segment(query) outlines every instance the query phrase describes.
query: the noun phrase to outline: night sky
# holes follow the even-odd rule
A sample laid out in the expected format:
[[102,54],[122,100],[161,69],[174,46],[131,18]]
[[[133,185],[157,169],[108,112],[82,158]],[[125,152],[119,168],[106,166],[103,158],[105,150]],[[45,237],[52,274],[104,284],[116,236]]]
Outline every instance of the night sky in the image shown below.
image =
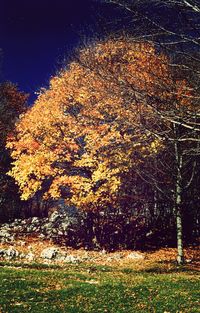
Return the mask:
[[18,84],[19,88],[24,91],[30,93],[29,103],[33,102],[35,97],[34,92],[41,87],[48,86],[49,77],[55,74],[63,64],[65,58],[68,57],[83,38],[82,33],[86,37],[91,37],[96,31],[97,20],[101,15],[110,16],[109,8],[102,4],[88,0],[58,0],[54,1],[50,0],[0,0],[0,47],[3,53],[1,75],[1,79],[8,80]]
[[[0,0],[0,47],[2,56],[0,59],[0,76],[1,80],[7,80],[18,84],[20,90],[24,91],[30,94],[29,103],[32,104],[36,97],[35,92],[42,87],[48,87],[48,83],[51,76],[56,74],[66,63],[73,54],[74,49],[80,45],[85,38],[90,39],[103,36],[106,33],[118,31],[125,27],[130,33],[130,30],[135,37],[145,29],[150,30],[153,26],[145,19],[141,18],[143,12],[159,24],[170,30],[177,32],[183,32],[194,38],[199,38],[199,27],[194,27],[186,29],[191,24],[191,15],[187,16],[185,12],[181,15],[179,10],[166,8],[150,5],[149,0],[142,8],[138,1],[132,3],[138,3],[138,8],[142,13],[137,22],[133,22],[133,15],[126,14],[117,7],[100,0]],[[200,22],[196,16],[192,18],[198,26]]]

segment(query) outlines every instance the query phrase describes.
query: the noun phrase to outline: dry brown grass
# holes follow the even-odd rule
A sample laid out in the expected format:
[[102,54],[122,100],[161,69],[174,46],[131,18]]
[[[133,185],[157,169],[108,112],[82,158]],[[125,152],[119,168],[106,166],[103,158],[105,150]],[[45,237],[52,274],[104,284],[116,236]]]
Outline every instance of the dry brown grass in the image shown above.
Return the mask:
[[[45,240],[39,240],[39,238],[31,236],[33,237],[28,237],[22,240],[18,240],[11,244],[0,244],[0,248],[10,248],[12,247],[16,249],[21,253],[27,254],[28,252],[32,252],[35,256],[35,261],[44,262],[40,257],[42,250],[48,247],[57,247],[60,251],[69,255],[80,258],[84,263],[94,265],[100,265],[113,266],[127,268],[132,268],[135,270],[141,270],[150,268],[156,264],[160,264],[161,268],[169,269],[176,264],[176,253],[177,253],[175,248],[162,248],[158,250],[153,251],[143,252],[137,251],[137,255],[142,256],[142,259],[132,259],[128,257],[133,251],[127,250],[118,251],[109,253],[104,251],[90,251],[82,249],[73,249],[69,247],[55,245],[51,241]],[[186,247],[185,252],[186,268],[191,269],[200,270],[200,251],[199,247]],[[53,261],[62,265],[63,261]]]

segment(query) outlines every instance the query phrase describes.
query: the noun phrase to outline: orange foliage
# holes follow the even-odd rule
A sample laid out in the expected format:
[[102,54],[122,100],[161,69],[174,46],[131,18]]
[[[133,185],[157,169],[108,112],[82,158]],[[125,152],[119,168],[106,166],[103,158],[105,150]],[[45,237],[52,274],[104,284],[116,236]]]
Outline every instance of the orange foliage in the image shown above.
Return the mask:
[[151,107],[147,105],[150,98],[156,97],[152,105],[159,105],[158,98],[161,102],[170,100],[169,86],[172,86],[172,80],[169,73],[167,57],[156,52],[153,44],[140,42],[136,43],[128,39],[120,39],[118,40],[108,40],[82,50],[77,61],[72,62],[67,69],[62,70],[59,75],[51,78],[49,89],[43,89],[34,105],[20,120],[16,128],[17,138],[9,141],[8,146],[12,151],[12,156],[15,160],[10,174],[15,178],[20,187],[23,200],[31,197],[39,190],[43,191],[44,198],[54,198],[65,197],[67,203],[74,204],[82,208],[92,209],[116,202],[121,182],[121,175],[127,172],[149,155],[157,152],[161,145],[159,140],[141,128],[141,119],[145,120],[145,124],[154,125],[156,120]]

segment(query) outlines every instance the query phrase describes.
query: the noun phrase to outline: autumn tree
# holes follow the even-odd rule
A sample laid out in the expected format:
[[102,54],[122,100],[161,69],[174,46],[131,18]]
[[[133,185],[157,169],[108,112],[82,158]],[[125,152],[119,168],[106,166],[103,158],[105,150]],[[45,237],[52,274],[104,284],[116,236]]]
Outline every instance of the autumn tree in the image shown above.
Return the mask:
[[9,153],[6,147],[6,142],[7,138],[12,138],[15,124],[21,113],[25,112],[27,99],[27,95],[19,91],[17,87],[13,84],[9,82],[4,83],[0,84],[0,131],[1,135],[0,140],[0,149],[1,153],[0,160],[0,187],[1,191],[0,202],[0,217],[1,221],[7,220],[19,214],[18,210],[19,205],[19,196],[17,187],[13,179],[6,174],[11,167],[11,158]]
[[[97,201],[107,201],[106,193],[110,193],[107,200],[110,201],[110,195],[115,193],[120,183],[118,174],[120,166],[125,170],[129,165],[131,158],[127,154],[127,147],[130,147],[130,155],[137,151],[142,151],[144,155],[156,149],[157,141],[150,135],[147,142],[147,134],[142,134],[139,129],[132,127],[138,124],[138,106],[124,105],[125,94],[120,96],[121,86],[124,78],[131,84],[138,84],[137,88],[149,88],[149,92],[153,93],[154,86],[153,82],[154,72],[151,78],[149,73],[135,70],[141,66],[145,69],[145,62],[151,61],[151,67],[162,77],[165,70],[164,56],[156,56],[153,46],[143,43],[137,44],[123,40],[115,41],[109,41],[98,44],[92,48],[93,53],[86,49],[80,53],[80,60],[71,63],[68,69],[61,72],[59,76],[52,78],[50,82],[50,89],[42,91],[33,107],[23,116],[17,126],[17,139],[10,140],[9,147],[13,150],[12,155],[15,160],[12,174],[19,183],[24,199],[33,196],[37,190],[43,189],[45,197],[59,197],[66,192],[66,198],[77,204],[95,206]],[[98,62],[94,72],[80,63],[90,57],[93,63]],[[108,73],[108,69],[113,70],[112,81],[105,80],[104,76]],[[146,75],[149,82],[143,83],[142,75]],[[70,192],[63,189],[65,187],[70,187]],[[142,100],[138,99],[137,102],[142,104]],[[131,59],[137,61],[131,63]],[[101,192],[105,192],[104,198]],[[141,145],[144,140],[145,145]]]
[[81,209],[90,211],[101,210],[107,206],[119,207],[123,200],[133,195],[135,186],[128,183],[130,175],[136,175],[138,169],[146,160],[165,148],[166,138],[171,140],[172,124],[188,125],[187,121],[179,120],[184,109],[188,110],[191,102],[190,90],[185,81],[173,78],[169,65],[169,59],[162,53],[157,52],[153,44],[128,38],[111,39],[113,38],[82,49],[74,61],[58,75],[51,79],[49,89],[41,90],[40,94],[34,105],[20,120],[16,128],[16,137],[8,141],[8,146],[12,151],[12,156],[15,160],[11,175],[18,182],[22,195],[22,199],[27,199],[34,196],[38,192],[42,193],[44,198],[52,198],[57,199],[63,196],[68,204],[74,204]]

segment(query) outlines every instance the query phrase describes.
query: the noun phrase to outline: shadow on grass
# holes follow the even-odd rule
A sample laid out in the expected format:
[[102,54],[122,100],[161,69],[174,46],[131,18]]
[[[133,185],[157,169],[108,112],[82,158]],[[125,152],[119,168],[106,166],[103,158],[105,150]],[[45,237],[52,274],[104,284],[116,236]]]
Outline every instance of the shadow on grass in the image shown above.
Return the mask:
[[200,271],[198,270],[187,266],[189,265],[178,265],[176,261],[159,261],[158,263],[154,264],[150,267],[142,269],[136,270],[129,268],[125,268],[120,271],[127,274],[135,273],[136,274],[142,274],[146,273],[153,274],[164,274],[179,273],[198,274],[200,273]]
[[9,267],[25,269],[44,270],[61,270],[68,271],[68,270],[72,271],[77,272],[81,270],[86,271],[88,274],[104,272],[106,273],[113,272],[117,272],[127,274],[146,274],[144,273],[151,274],[163,274],[178,273],[199,274],[200,271],[195,268],[191,268],[191,264],[189,265],[184,265],[178,266],[176,261],[160,261],[153,264],[149,267],[141,269],[124,268],[100,265],[92,265],[80,263],[81,264],[76,264],[70,263],[62,265],[56,264],[32,263],[15,262],[7,261],[0,261],[0,267]]
[[108,266],[96,265],[98,266],[80,263],[78,264],[69,263],[61,265],[57,264],[48,264],[33,262],[35,263],[30,263],[7,261],[0,261],[0,267],[9,267],[26,269],[43,270],[53,270],[51,269],[58,270],[71,270],[75,271],[84,270],[88,272],[88,273],[103,272],[112,272],[117,270],[118,271],[119,269],[109,266]]
[[45,269],[62,269],[62,266],[56,264],[52,264],[36,263],[30,263],[18,262],[4,261],[0,261],[0,267],[12,267],[28,269],[36,269],[40,270]]

